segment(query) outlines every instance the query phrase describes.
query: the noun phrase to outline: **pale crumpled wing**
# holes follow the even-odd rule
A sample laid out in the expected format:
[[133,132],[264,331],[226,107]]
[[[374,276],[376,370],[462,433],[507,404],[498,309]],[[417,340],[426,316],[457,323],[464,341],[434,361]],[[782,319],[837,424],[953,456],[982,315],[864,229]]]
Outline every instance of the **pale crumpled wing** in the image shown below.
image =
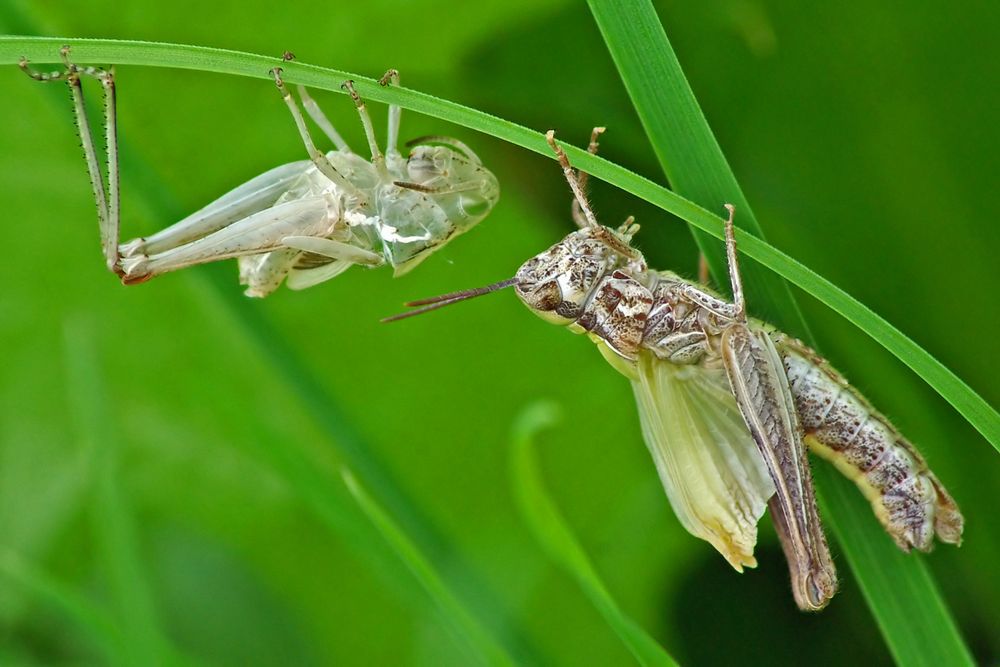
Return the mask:
[[694,365],[674,365],[643,351],[634,365],[625,362],[609,351],[604,356],[619,370],[631,379],[638,406],[643,433],[669,500],[679,520],[690,533],[711,543],[737,571],[757,565],[753,553],[757,537],[757,524],[775,490],[767,470],[735,401],[723,369],[710,370]]

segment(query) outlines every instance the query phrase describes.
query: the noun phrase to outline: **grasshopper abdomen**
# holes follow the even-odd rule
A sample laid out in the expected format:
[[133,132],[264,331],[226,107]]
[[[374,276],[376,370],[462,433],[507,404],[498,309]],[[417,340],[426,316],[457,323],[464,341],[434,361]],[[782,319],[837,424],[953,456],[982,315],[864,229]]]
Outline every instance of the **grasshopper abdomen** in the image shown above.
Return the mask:
[[960,544],[964,521],[953,499],[929,469],[924,459],[909,441],[838,373],[805,345],[782,334],[775,333],[776,342],[781,352],[802,427],[811,450],[832,463],[855,483],[871,503],[877,517],[900,548],[907,551],[913,548],[924,551],[931,549],[935,535],[943,542]]

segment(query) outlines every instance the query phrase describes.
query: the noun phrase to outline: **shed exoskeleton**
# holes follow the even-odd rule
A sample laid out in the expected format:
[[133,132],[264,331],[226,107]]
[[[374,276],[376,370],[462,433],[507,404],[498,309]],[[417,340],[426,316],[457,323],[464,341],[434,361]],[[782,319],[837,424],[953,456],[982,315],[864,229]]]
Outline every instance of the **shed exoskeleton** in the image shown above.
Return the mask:
[[[484,218],[496,203],[500,192],[496,179],[467,145],[454,138],[430,136],[413,140],[407,157],[397,150],[400,107],[390,105],[386,152],[380,151],[366,107],[350,80],[344,83],[359,112],[371,153],[370,161],[353,152],[304,88],[297,89],[306,112],[337,148],[325,153],[317,149],[297,103],[281,78],[280,66],[271,72],[311,157],[276,167],[239,186],[188,217],[150,236],[119,243],[119,174],[114,70],[79,66],[69,61],[69,46],[59,52],[65,68],[47,74],[33,71],[22,57],[21,69],[38,81],[66,81],[69,86],[97,208],[106,265],[126,284],[140,283],[164,273],[198,264],[237,257],[240,281],[249,296],[264,297],[285,282],[291,289],[304,289],[337,276],[352,265],[375,267],[387,264],[400,276]],[[108,171],[106,188],[83,100],[81,76],[100,81],[104,92]],[[379,81],[383,85],[398,84],[398,72],[391,70]]]
[[[585,201],[585,174],[575,173],[551,132],[547,135],[574,193],[573,216],[580,229],[523,264],[513,278],[490,286],[408,303],[422,308],[389,319],[399,319],[513,285],[520,301],[544,319],[590,336],[608,362],[632,381],[644,437],[674,511],[687,531],[711,543],[738,571],[753,565],[758,521],[768,506],[789,564],[794,599],[802,610],[821,610],[837,590],[836,573],[818,515],[806,447],[831,462],[858,485],[871,504],[877,518],[901,550],[930,550],[935,537],[946,543],[960,544],[964,521],[958,507],[915,448],[842,377],[806,345],[746,315],[733,226],[733,207],[727,204],[726,247],[734,300],[729,302],[705,286],[669,272],[652,270],[630,242],[638,229],[631,218],[616,230],[600,225]],[[601,128],[595,128],[589,151],[595,152]]]

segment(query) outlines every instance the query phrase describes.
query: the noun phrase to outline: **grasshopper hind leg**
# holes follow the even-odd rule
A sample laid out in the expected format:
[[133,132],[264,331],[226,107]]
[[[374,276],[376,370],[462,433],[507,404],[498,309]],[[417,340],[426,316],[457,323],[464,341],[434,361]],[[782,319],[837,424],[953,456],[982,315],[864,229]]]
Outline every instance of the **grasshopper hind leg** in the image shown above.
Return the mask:
[[[102,248],[108,270],[122,276],[118,243],[120,228],[119,166],[116,115],[115,78],[113,68],[107,69],[89,66],[81,67],[71,62],[69,58],[70,46],[64,46],[59,50],[64,69],[48,73],[43,73],[31,69],[26,58],[22,57],[19,62],[20,68],[31,78],[41,82],[65,81],[70,89],[79,134],[97,208]],[[84,76],[96,79],[101,83],[104,99],[105,144],[108,169],[107,188],[100,169],[98,156],[84,100],[81,81]]]
[[143,255],[153,255],[178,247],[209,235],[262,210],[273,207],[284,194],[301,186],[305,173],[311,164],[307,159],[277,167],[251,179],[180,221],[146,237],[137,238],[122,244],[120,250],[123,260]]
[[726,204],[729,216],[725,226],[727,258],[734,299],[732,311],[724,314],[730,322],[722,334],[722,357],[734,397],[775,486],[775,494],[768,502],[776,530],[789,564],[793,593],[798,606],[804,610],[816,611],[825,607],[837,589],[837,576],[818,514],[811,472],[803,439],[803,432],[784,365],[774,343],[765,331],[752,330],[747,320],[733,225],[734,206]]

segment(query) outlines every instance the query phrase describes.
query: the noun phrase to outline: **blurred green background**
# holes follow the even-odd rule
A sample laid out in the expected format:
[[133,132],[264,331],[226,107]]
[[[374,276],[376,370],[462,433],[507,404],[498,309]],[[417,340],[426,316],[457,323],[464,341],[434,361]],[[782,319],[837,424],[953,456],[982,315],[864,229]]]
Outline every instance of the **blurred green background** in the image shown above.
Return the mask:
[[[632,658],[573,582],[548,560],[526,528],[510,495],[510,426],[526,407],[544,398],[561,405],[563,420],[537,439],[545,481],[619,604],[684,664],[885,664],[891,660],[842,558],[842,591],[824,613],[810,616],[795,611],[783,559],[768,524],[763,527],[758,570],[739,576],[705,543],[686,535],[672,515],[642,441],[630,389],[586,341],[536,319],[507,292],[393,327],[377,323],[408,299],[499,280],[571,229],[568,191],[554,162],[469,131],[404,111],[402,137],[447,133],[470,143],[502,182],[502,202],[484,223],[402,279],[360,268],[304,293],[282,290],[262,302],[243,299],[233,263],[190,270],[126,289],[103,270],[93,205],[64,87],[35,85],[11,66],[0,73],[0,167],[8,248],[0,271],[0,570],[32,566],[127,627],[141,617],[179,653],[207,664],[466,664],[471,656],[347,496],[338,471],[344,442],[371,449],[405,493],[405,506],[433,526],[434,564],[523,660],[562,665],[631,663]],[[658,3],[659,14],[705,112],[771,242],[866,303],[934,354],[995,406],[1000,398],[996,259],[1000,128],[997,123],[1000,12],[995,3],[811,3],[712,0]],[[662,177],[586,6],[568,1],[283,3],[249,0],[223,8],[200,3],[18,2],[0,6],[0,32],[173,41],[280,55],[372,76],[397,66],[405,84],[584,144],[591,125],[607,124],[602,154],[660,182]],[[283,103],[268,83],[194,72],[120,67],[118,80],[125,237],[161,228],[255,174],[305,154]],[[996,664],[1000,651],[1000,522],[995,518],[1000,467],[995,451],[917,376],[839,317],[803,295],[802,305],[825,354],[916,443],[967,514],[966,540],[960,549],[940,548],[926,559],[978,662]],[[20,579],[0,574],[0,662],[7,664],[90,664],[104,659],[93,635]],[[644,228],[638,240],[653,265],[695,275],[696,249],[685,227],[658,210],[596,182],[593,197],[601,218],[616,223],[632,212]],[[365,145],[354,109],[344,96],[318,93],[320,103],[351,144]]]

